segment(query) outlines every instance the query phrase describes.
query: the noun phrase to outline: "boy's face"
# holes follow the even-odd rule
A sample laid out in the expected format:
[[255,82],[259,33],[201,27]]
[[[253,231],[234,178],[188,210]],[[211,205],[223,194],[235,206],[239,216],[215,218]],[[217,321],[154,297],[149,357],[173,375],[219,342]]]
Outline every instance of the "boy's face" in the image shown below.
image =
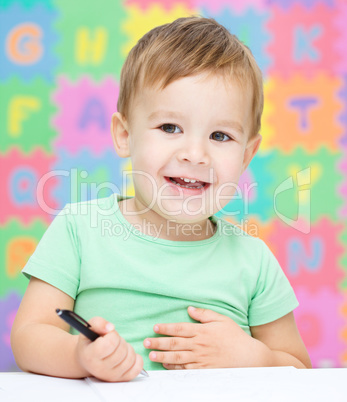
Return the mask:
[[[249,90],[243,90],[236,84],[225,80],[220,76],[210,76],[201,75],[183,78],[175,81],[162,90],[154,89],[142,89],[133,102],[128,121],[124,120],[120,114],[116,113],[113,118],[113,130],[115,146],[119,155],[123,157],[131,156],[136,205],[144,210],[148,207],[162,218],[174,220],[181,223],[193,223],[202,221],[218,211],[228,203],[235,192],[239,178],[258,149],[261,139],[259,134],[249,141],[251,123],[251,94]],[[186,179],[197,180],[192,182]]]

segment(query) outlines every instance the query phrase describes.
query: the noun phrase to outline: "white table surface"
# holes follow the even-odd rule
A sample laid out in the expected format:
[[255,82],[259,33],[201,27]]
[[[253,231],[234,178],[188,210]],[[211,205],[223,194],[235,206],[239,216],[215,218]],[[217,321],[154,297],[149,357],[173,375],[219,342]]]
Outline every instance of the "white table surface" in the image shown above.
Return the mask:
[[124,383],[107,383],[91,378],[80,380],[64,379],[25,373],[0,373],[0,401],[41,402],[61,402],[70,401],[89,402],[126,401],[157,402],[184,401],[211,402],[217,401],[288,402],[312,401],[317,402],[347,402],[347,369],[324,369],[298,370],[292,367],[280,367],[276,368],[253,368],[194,370],[148,371],[150,378],[139,376],[130,382]]

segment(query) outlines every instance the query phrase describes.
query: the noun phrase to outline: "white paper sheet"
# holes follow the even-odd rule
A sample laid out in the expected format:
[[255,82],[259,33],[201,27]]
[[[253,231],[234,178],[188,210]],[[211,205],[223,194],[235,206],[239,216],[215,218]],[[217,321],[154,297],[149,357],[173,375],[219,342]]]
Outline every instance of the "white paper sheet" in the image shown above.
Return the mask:
[[29,402],[33,401],[38,402],[68,402],[72,401],[81,402],[98,402],[96,395],[85,380],[77,380],[65,379],[26,373],[0,373],[0,402]]
[[102,399],[109,402],[114,401],[131,402],[135,401],[148,402],[167,402],[171,401],[190,402],[232,401],[261,402],[296,402],[301,401],[330,402],[347,402],[347,369],[299,370],[292,367],[284,367],[282,368],[254,368],[232,369],[157,371],[149,371],[150,378],[138,377],[131,382],[114,384],[101,382],[95,379],[90,380]]
[[347,402],[347,369],[326,369],[298,370],[292,367],[278,367],[276,368],[253,368],[231,369],[152,371],[148,371],[150,377],[139,376],[130,382],[118,383],[106,383],[93,378],[88,378],[84,380],[73,380],[23,373],[0,373],[0,402],[42,402],[62,402],[66,401],[89,402],[138,402],[208,402],[215,401],[222,402],[226,401],[245,402]]

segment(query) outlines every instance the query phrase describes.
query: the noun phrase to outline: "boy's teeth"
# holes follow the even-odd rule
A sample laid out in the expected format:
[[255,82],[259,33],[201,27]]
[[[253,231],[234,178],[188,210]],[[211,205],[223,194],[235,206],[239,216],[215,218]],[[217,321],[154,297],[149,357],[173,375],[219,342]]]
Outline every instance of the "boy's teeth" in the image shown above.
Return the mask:
[[206,183],[198,181],[199,180],[193,179],[189,179],[181,177],[175,177],[177,178],[171,177],[170,178],[171,182],[181,187],[196,189],[200,189],[204,187]]
[[188,183],[189,182],[194,183],[198,180],[183,178],[181,176],[181,180],[183,180]]

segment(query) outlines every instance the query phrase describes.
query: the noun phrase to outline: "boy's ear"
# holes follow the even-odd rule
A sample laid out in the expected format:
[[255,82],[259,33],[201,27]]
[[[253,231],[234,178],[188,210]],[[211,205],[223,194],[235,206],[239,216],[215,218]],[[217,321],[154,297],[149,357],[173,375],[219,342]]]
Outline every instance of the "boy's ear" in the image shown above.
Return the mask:
[[112,137],[114,145],[116,151],[119,156],[125,158],[130,156],[129,137],[128,124],[124,116],[121,113],[117,112],[112,115],[111,129]]
[[259,132],[258,134],[249,140],[246,146],[245,152],[244,155],[244,159],[241,174],[244,172],[257,152],[260,146],[262,140],[262,136]]

